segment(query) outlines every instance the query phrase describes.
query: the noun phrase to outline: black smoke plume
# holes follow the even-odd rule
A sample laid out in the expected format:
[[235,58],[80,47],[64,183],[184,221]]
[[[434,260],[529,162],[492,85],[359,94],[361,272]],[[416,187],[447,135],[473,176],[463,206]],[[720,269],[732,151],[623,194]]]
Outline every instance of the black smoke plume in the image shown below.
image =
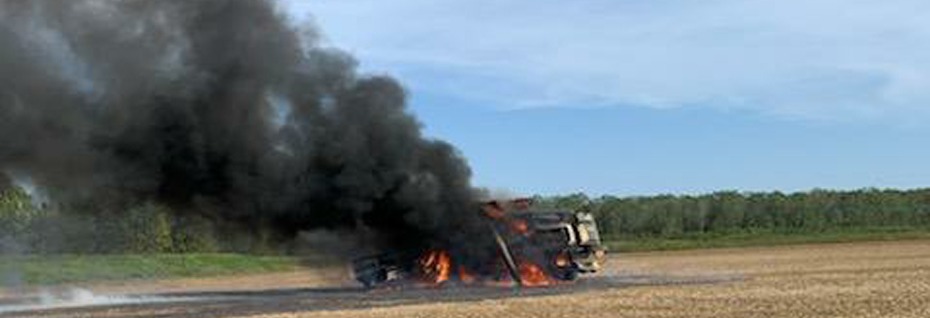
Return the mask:
[[8,190],[8,189],[12,187],[12,183],[9,179],[9,177],[2,173],[0,173],[0,194],[5,193],[3,192]]
[[171,207],[177,214],[197,214],[214,220],[270,229],[285,238],[304,230],[322,228],[373,232],[382,245],[392,248],[422,248],[435,244],[454,248],[480,228],[468,166],[456,149],[444,142],[423,137],[420,124],[407,112],[405,90],[391,77],[359,74],[352,56],[320,45],[314,27],[296,27],[269,1],[210,0],[202,1],[133,0],[115,1],[0,0],[0,173],[27,176],[60,207],[117,213],[127,207],[153,201]]

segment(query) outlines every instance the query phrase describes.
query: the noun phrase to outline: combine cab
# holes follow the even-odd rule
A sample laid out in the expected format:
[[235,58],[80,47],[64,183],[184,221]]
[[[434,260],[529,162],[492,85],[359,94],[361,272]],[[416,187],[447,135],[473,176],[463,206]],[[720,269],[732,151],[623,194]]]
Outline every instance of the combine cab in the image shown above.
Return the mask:
[[[488,235],[493,235],[497,244],[500,266],[495,266],[506,271],[500,275],[491,275],[491,280],[500,280],[505,277],[522,286],[541,286],[557,281],[572,281],[580,274],[597,272],[605,261],[606,250],[601,244],[596,223],[591,213],[579,211],[555,210],[534,210],[529,199],[518,200],[487,202],[481,206],[481,211],[488,221]],[[456,277],[449,277],[454,265],[447,254],[438,254],[435,250],[419,256],[408,253],[383,254],[359,258],[353,261],[354,277],[368,288],[384,283],[428,274],[428,280],[440,283]],[[445,257],[445,266],[423,269],[423,264],[434,264],[438,255]],[[469,283],[473,278],[458,277],[459,281]],[[467,271],[462,267],[454,272]]]

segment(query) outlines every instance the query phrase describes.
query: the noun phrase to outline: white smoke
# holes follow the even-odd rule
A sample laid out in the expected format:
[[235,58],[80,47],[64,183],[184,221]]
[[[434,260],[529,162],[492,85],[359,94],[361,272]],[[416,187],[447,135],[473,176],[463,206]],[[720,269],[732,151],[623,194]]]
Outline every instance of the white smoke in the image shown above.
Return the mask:
[[97,294],[88,289],[78,288],[71,288],[63,291],[43,290],[39,291],[36,295],[31,298],[23,300],[19,303],[8,305],[0,305],[0,314],[19,312],[26,312],[43,310],[88,307],[110,306],[159,303],[188,302],[203,300],[206,298],[200,297],[176,297],[156,296],[134,295],[105,295]]

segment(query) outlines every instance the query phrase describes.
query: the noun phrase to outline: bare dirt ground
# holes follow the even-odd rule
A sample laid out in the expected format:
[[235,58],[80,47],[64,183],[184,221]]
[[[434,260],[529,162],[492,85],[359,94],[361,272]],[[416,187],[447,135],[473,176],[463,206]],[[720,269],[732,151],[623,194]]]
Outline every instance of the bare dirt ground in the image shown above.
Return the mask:
[[[860,243],[623,254],[613,257],[605,273],[572,284],[549,288],[517,290],[510,288],[411,288],[364,291],[349,283],[342,269],[308,271],[229,278],[196,279],[89,286],[97,294],[147,294],[162,302],[139,304],[118,303],[100,306],[0,313],[0,317],[259,317],[267,318],[304,317],[694,317],[930,317],[930,241]],[[23,296],[6,291],[7,303]]]

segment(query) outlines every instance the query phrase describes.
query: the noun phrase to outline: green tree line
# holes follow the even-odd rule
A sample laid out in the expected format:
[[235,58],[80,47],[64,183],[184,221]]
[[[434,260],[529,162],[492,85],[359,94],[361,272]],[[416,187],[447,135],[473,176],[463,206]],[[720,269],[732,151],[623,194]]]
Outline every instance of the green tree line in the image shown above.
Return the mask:
[[606,196],[590,198],[583,194],[543,197],[539,196],[535,198],[538,205],[545,207],[577,209],[587,209],[596,215],[603,236],[610,238],[678,238],[692,236],[696,234],[718,234],[756,232],[809,233],[869,228],[911,228],[930,229],[930,189],[898,190],[876,189],[864,189],[852,191],[817,190],[786,194],[781,192],[751,193],[729,191],[700,195],[667,195],[624,197]]
[[63,211],[34,204],[31,197],[20,188],[9,187],[0,191],[0,254],[57,254],[80,253],[108,254],[125,253],[154,253],[255,252],[266,253],[270,251],[269,242],[256,240],[261,236],[247,233],[230,234],[241,229],[225,228],[216,222],[200,217],[176,214],[167,207],[151,203],[145,203],[118,213],[110,211]]
[[[596,215],[603,236],[608,239],[677,239],[709,234],[779,233],[798,234],[882,228],[930,229],[930,189],[896,190],[863,189],[852,191],[817,190],[787,194],[779,192],[749,193],[730,191],[699,195],[666,195],[627,197],[607,196],[591,198],[581,193],[561,196],[535,197],[536,205],[546,208],[587,209]],[[173,213],[169,208],[157,204],[145,203],[118,213],[99,211],[79,213],[38,207],[26,192],[16,187],[0,188],[0,253],[175,253],[224,251],[229,252],[275,253],[287,248],[262,233],[243,233],[241,229],[229,228],[209,219]]]

